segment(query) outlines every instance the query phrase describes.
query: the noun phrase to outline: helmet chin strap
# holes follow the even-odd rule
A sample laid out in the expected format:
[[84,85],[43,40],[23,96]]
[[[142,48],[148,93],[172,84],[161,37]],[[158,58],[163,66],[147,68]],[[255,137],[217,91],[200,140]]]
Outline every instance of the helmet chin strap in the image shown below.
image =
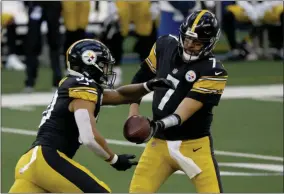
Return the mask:
[[194,61],[198,59],[199,59],[199,55],[197,56],[192,55],[188,54],[183,50],[183,55],[182,55],[184,60],[187,61]]

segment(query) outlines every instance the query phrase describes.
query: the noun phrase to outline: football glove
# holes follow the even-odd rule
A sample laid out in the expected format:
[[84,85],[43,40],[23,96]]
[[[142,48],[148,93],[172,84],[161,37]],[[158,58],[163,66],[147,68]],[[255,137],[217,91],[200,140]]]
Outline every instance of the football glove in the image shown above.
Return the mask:
[[147,88],[145,89],[152,91],[158,88],[174,89],[172,90],[176,89],[175,88],[174,84],[172,83],[173,82],[164,78],[156,78],[151,80],[150,80],[147,82],[145,84]]
[[153,136],[158,130],[160,130],[164,129],[164,123],[163,122],[158,120],[159,121],[155,121],[148,119],[148,121],[149,121]]
[[164,127],[164,126],[163,122],[159,121],[154,121],[149,118],[147,118],[148,122],[150,123],[151,133],[147,139],[146,138],[143,142],[139,142],[135,144],[140,144],[148,142],[155,134],[157,131],[158,130],[163,129]]
[[125,171],[130,168],[133,166],[131,165],[136,165],[139,163],[136,161],[132,161],[129,159],[133,159],[137,156],[129,154],[128,154],[120,154],[122,155],[117,155],[118,158],[116,162],[110,165],[113,167],[117,170],[120,171]]

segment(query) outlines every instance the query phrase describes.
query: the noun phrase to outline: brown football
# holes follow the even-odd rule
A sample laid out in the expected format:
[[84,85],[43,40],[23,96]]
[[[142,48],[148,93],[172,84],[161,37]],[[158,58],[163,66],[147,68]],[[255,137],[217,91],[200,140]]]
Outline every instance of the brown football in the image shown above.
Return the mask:
[[138,115],[135,115],[128,118],[124,125],[124,137],[129,141],[135,143],[140,143],[145,141],[149,136],[151,132],[150,124],[149,123],[146,117]]

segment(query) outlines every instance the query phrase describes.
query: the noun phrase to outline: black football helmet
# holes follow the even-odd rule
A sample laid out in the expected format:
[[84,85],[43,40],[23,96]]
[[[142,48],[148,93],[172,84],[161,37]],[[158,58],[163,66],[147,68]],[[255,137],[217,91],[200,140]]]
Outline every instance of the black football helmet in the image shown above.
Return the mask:
[[[201,58],[207,55],[212,51],[220,36],[220,29],[219,24],[214,14],[207,10],[199,10],[195,11],[187,17],[181,25],[179,31],[179,52],[184,61],[187,62],[193,61]],[[185,52],[184,45],[185,41],[193,41],[201,42],[203,45],[198,53],[191,53]]]
[[116,73],[112,71],[113,64],[116,62],[112,55],[109,49],[101,42],[97,40],[93,39],[82,39],[72,44],[69,48],[66,53],[67,69],[69,74],[77,76],[84,76],[94,80],[97,83],[104,87],[112,88],[116,77]]

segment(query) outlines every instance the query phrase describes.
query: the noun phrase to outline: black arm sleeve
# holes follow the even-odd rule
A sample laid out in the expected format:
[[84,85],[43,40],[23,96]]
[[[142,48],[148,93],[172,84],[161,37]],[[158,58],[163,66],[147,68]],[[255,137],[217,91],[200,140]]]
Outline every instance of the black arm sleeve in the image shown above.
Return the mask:
[[157,75],[153,73],[150,69],[147,63],[144,61],[140,66],[140,68],[134,76],[131,83],[134,84],[138,83],[142,83],[148,81],[152,79]]
[[[157,75],[153,73],[150,69],[148,65],[144,60],[140,66],[140,68],[134,76],[131,83],[133,84],[146,82],[152,79]],[[141,98],[139,101],[138,101],[134,103],[140,104],[141,100]]]

